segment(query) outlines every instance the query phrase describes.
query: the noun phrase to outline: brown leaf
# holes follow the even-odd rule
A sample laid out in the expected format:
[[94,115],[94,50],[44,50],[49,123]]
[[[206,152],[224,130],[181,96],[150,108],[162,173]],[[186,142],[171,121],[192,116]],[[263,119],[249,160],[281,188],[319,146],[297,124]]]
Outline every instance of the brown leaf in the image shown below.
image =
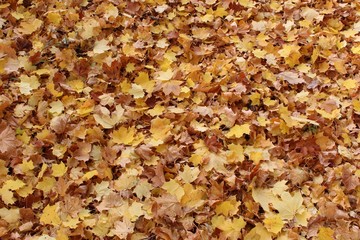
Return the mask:
[[17,139],[15,135],[15,131],[13,130],[8,126],[7,125],[5,121],[2,121],[0,124],[0,152],[4,153],[6,152],[13,151],[20,143]]

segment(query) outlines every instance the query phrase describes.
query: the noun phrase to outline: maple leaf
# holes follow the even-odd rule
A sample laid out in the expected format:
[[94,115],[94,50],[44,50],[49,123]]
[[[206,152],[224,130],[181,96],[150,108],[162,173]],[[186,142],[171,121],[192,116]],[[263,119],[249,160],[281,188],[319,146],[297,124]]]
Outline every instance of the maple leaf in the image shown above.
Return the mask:
[[44,22],[36,18],[33,19],[29,19],[26,21],[22,21],[20,24],[20,28],[18,30],[20,33],[25,34],[31,34],[39,29],[43,23]]
[[13,224],[20,220],[20,213],[19,208],[14,208],[10,209],[4,208],[0,208],[0,215],[1,219],[5,220],[7,223],[12,224]]
[[179,173],[179,177],[184,181],[187,183],[190,183],[194,181],[198,176],[200,172],[200,171],[197,166],[192,168],[187,165],[186,164],[183,171]]
[[237,201],[236,200],[234,196],[231,196],[229,199],[229,200],[221,202],[216,208],[215,211],[217,215],[222,214],[225,216],[231,216],[235,215],[238,211],[239,210],[238,207],[239,207],[241,203]]
[[242,217],[238,218],[228,219],[223,216],[219,216],[215,215],[211,220],[212,226],[221,230],[224,231],[225,235],[226,236],[230,239],[238,239],[241,233],[242,232],[238,230],[240,230],[246,226],[246,222],[244,221]]
[[104,128],[108,129],[113,128],[116,124],[120,122],[123,116],[124,112],[124,110],[121,105],[117,105],[115,110],[112,114],[107,108],[100,106],[96,106],[94,111],[95,113],[93,116],[96,122],[102,126]]
[[104,63],[103,62],[102,68],[105,73],[111,81],[118,82],[120,81],[121,73],[121,72],[125,66],[125,62],[129,61],[127,57],[122,57],[118,60],[116,60],[112,62],[110,66],[108,64]]
[[134,231],[135,224],[125,219],[124,221],[116,221],[114,224],[114,229],[111,230],[111,233],[122,239],[125,239],[128,235]]
[[182,207],[176,197],[176,196],[171,195],[169,194],[165,194],[160,197],[156,198],[152,208],[154,213],[155,217],[160,217],[167,216],[173,221],[175,220],[177,216],[181,217],[184,213]]
[[0,44],[0,198],[0,239],[22,239],[26,238],[66,240],[70,238],[111,239],[233,239],[258,240],[312,238],[325,240],[334,238],[359,239],[357,201],[360,172],[358,168],[360,135],[358,129],[360,123],[359,76],[360,61],[359,22],[356,1],[285,1],[226,0],[134,1],[59,1],[52,5],[44,1],[25,0],[21,1],[10,0],[0,4],[2,37]]
[[269,214],[264,220],[264,224],[266,228],[268,231],[273,233],[276,234],[280,232],[284,225],[284,223],[280,215],[278,214]]
[[293,72],[287,71],[285,72],[283,72],[277,75],[280,77],[280,78],[285,80],[291,84],[296,84],[305,83],[305,80],[304,79],[299,77],[299,75]]
[[15,131],[10,128],[3,120],[0,124],[0,152],[4,153],[7,152],[14,150],[20,144],[15,135]]
[[63,162],[59,163],[61,164],[53,164],[52,167],[52,176],[56,177],[60,177],[64,175],[66,173],[67,169],[67,168]]
[[49,224],[54,226],[58,226],[61,224],[61,220],[57,213],[58,209],[58,204],[54,204],[56,205],[47,205],[44,209],[42,215],[41,213],[40,222],[41,222],[45,224]]
[[164,183],[162,187],[164,189],[169,193],[177,197],[178,201],[180,201],[183,196],[184,196],[185,192],[182,186],[176,181],[172,179],[169,181]]
[[334,231],[333,229],[326,227],[320,227],[318,235],[318,239],[321,240],[330,240],[334,239],[333,237]]
[[236,125],[230,129],[230,130],[226,135],[226,137],[230,137],[228,138],[234,137],[239,138],[243,136],[245,134],[249,134],[250,132],[250,124],[246,124],[248,123],[241,125]]
[[254,228],[253,228],[245,235],[244,240],[251,240],[256,239],[267,240],[271,240],[273,239],[271,233],[269,233],[265,227],[260,223],[257,223]]

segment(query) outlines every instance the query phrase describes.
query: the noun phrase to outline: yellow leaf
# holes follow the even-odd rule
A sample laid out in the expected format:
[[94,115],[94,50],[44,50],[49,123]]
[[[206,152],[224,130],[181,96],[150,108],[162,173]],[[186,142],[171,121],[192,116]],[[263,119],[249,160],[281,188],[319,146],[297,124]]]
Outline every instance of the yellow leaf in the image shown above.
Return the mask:
[[261,94],[257,92],[253,92],[255,93],[252,93],[249,97],[251,101],[251,104],[254,105],[260,105],[260,102]]
[[250,132],[250,124],[246,124],[248,123],[241,125],[236,125],[230,129],[230,130],[225,136],[229,138],[240,138],[245,134],[249,134]]
[[288,192],[284,192],[280,195],[281,199],[281,200],[278,199],[275,201],[270,202],[273,204],[274,208],[278,210],[280,216],[285,220],[292,220],[298,212],[302,207],[303,199],[301,194],[299,191],[295,192],[293,196]]
[[78,79],[74,80],[72,80],[67,82],[67,83],[71,88],[73,90],[77,92],[78,93],[82,92],[85,86],[84,82],[82,80]]
[[206,28],[193,28],[192,31],[192,36],[195,38],[203,40],[208,39],[206,38],[210,37],[210,29]]
[[284,44],[283,49],[279,50],[279,54],[285,59],[285,63],[289,65],[290,67],[294,67],[295,65],[300,63],[298,59],[302,56],[300,52],[299,51],[301,47],[296,45],[285,45]]
[[59,26],[62,20],[62,16],[57,12],[51,12],[47,14],[47,18],[49,22],[54,24],[55,26]]
[[48,205],[44,208],[43,212],[40,217],[40,222],[51,225],[55,226],[59,226],[61,223],[62,222],[57,212],[58,204],[54,204],[56,205]]
[[300,50],[300,47],[296,45],[283,45],[283,48],[280,50],[278,52],[281,57],[287,58],[294,52],[296,52]]
[[265,104],[263,105],[269,106],[267,107],[274,106],[277,102],[277,100],[272,100],[268,97],[266,98],[265,98],[263,102]]
[[59,100],[57,101],[53,101],[55,102],[50,103],[50,107],[49,112],[55,116],[60,114],[64,111],[64,107],[63,103]]
[[235,196],[231,196],[228,201],[222,201],[215,209],[216,214],[219,215],[221,214],[225,216],[231,216],[236,215],[239,209],[237,208],[239,207],[241,203],[237,201]]
[[6,221],[7,223],[12,224],[18,222],[20,218],[20,213],[19,208],[14,208],[10,209],[4,208],[0,208],[0,218]]
[[127,92],[132,95],[134,95],[132,96],[136,99],[143,98],[145,95],[143,89],[144,88],[140,85],[132,83],[131,85],[131,89]]
[[357,81],[353,79],[347,79],[349,80],[345,80],[342,84],[345,88],[349,90],[350,89],[354,89],[358,87],[358,81]]
[[195,165],[196,166],[200,164],[201,162],[202,164],[203,158],[201,155],[196,154],[192,154],[192,155],[189,159],[189,161]]
[[34,191],[33,187],[30,185],[28,185],[16,191],[18,195],[24,198],[33,193]]
[[94,110],[94,106],[95,104],[94,100],[90,99],[86,100],[77,110],[77,113],[81,116],[85,116],[92,112]]
[[40,20],[35,18],[36,19],[30,19],[24,22],[24,21],[20,23],[20,28],[18,30],[21,34],[25,34],[27,35],[31,34],[40,28],[43,22],[43,21]]
[[31,160],[27,161],[25,160],[19,165],[22,172],[22,173],[26,173],[34,169],[35,168],[33,162]]
[[273,193],[270,188],[268,189],[256,188],[252,190],[252,196],[255,201],[259,203],[262,208],[263,208],[265,212],[270,212],[269,204],[274,202],[277,201],[278,201],[278,199]]
[[273,194],[278,195],[280,196],[282,193],[288,190],[288,186],[286,185],[287,181],[285,180],[281,180],[283,181],[276,182],[271,190]]
[[[126,72],[132,73],[130,72],[133,72],[135,69],[135,64],[133,63],[128,63],[126,66],[126,70],[125,68]],[[136,81],[135,79],[135,83],[136,83],[140,84],[137,82]]]
[[97,20],[92,18],[87,18],[89,19],[84,19],[86,20],[82,22],[80,28],[81,29],[79,32],[80,36],[85,40],[90,38],[94,36],[96,33],[96,27],[97,29],[100,25],[100,24]]
[[221,215],[215,215],[211,220],[212,226],[213,228],[217,228],[224,232],[228,239],[239,239],[241,232],[240,230],[246,226],[246,222],[244,221],[242,217],[230,219],[225,217]]
[[213,169],[218,172],[223,173],[227,172],[227,170],[224,165],[227,164],[226,157],[223,155],[211,153],[210,152],[207,156],[209,160],[209,161],[205,167],[204,165],[204,170],[208,172],[212,170]]
[[99,238],[104,238],[109,231],[110,228],[113,224],[111,220],[110,222],[109,216],[108,218],[107,214],[102,213],[98,218],[94,227],[93,225],[92,232],[96,235],[101,237]]
[[43,177],[43,175],[45,172],[48,166],[46,166],[48,165],[44,163],[44,165],[43,163],[40,171],[38,174],[37,178],[39,179]]
[[163,118],[156,118],[151,121],[151,125],[150,132],[152,133],[152,137],[156,140],[162,140],[167,137],[167,136],[172,128],[172,126],[170,120],[166,118],[162,119]]
[[304,8],[303,7],[300,15],[305,19],[309,21],[313,21],[314,19],[319,21],[323,19],[323,16],[318,13],[315,9],[307,7]]
[[167,81],[171,79],[172,79],[172,78],[174,74],[174,71],[173,73],[172,69],[169,68],[168,70],[164,71],[162,71],[158,72],[156,78],[155,78],[156,80]]
[[346,67],[345,69],[345,65],[346,61],[344,60],[335,60],[333,64],[335,68],[338,72],[342,74],[346,74],[347,72]]
[[227,156],[227,161],[230,163],[243,162],[245,158],[244,154],[244,150],[242,146],[243,145],[238,145],[231,143],[233,144],[228,145],[229,153]]
[[15,198],[13,196],[13,192],[6,188],[2,187],[0,190],[0,195],[4,203],[8,205],[11,204],[15,203]]
[[338,151],[340,155],[345,157],[351,159],[353,158],[353,154],[352,153],[348,148],[344,146],[338,145]]
[[36,188],[41,190],[45,193],[48,193],[54,186],[56,182],[55,178],[53,177],[44,177],[43,180],[37,183]]
[[149,110],[148,111],[148,112],[152,117],[161,115],[161,113],[162,115],[165,109],[165,107],[158,104],[156,105],[155,106],[155,107]]
[[139,85],[148,93],[152,93],[155,85],[155,81],[151,81],[150,82],[149,77],[147,72],[140,72],[137,78],[135,78],[134,82]]
[[106,20],[110,20],[108,19],[112,17],[115,18],[119,15],[119,13],[118,8],[112,4],[109,4],[105,6],[105,11],[104,16]]
[[309,65],[303,63],[299,65],[298,64],[297,68],[300,72],[304,73],[308,73],[311,68]]
[[268,231],[273,233],[276,234],[280,232],[284,225],[284,223],[279,214],[269,214],[264,220],[264,224],[265,226]]
[[116,124],[120,122],[123,116],[124,112],[124,110],[121,105],[117,105],[116,108],[117,109],[110,114],[110,112],[106,107],[98,106],[94,109],[95,113],[93,116],[96,122],[102,126],[104,128],[109,129],[113,128]]
[[353,46],[351,49],[351,51],[355,54],[360,54],[360,45],[356,46]]
[[[311,213],[304,208],[300,210],[295,216],[295,225],[296,227],[300,225],[301,226],[302,226],[306,227],[308,224],[308,219],[312,216]],[[302,211],[304,212],[301,212]]]
[[52,176],[57,177],[61,177],[66,173],[67,169],[67,168],[63,162],[59,163],[61,164],[52,164]]
[[52,81],[50,82],[46,85],[46,87],[51,94],[56,97],[59,97],[63,95],[63,92],[58,92],[60,91],[55,90],[55,85]]
[[64,154],[66,153],[67,149],[66,145],[56,144],[53,147],[52,154],[53,152],[53,155],[59,158],[63,158]]
[[197,167],[190,167],[187,165],[186,164],[183,171],[179,173],[179,176],[184,182],[189,183],[193,182],[198,176],[200,172],[199,168]]
[[170,194],[177,197],[178,201],[180,202],[182,197],[185,195],[185,192],[183,188],[178,182],[173,179],[172,179],[169,181],[164,183],[162,187],[164,189]]
[[131,145],[131,144],[134,140],[135,135],[136,131],[135,127],[126,128],[124,127],[120,127],[118,130],[114,131],[112,135],[112,139],[114,143],[119,144]]
[[146,213],[143,209],[143,204],[139,202],[133,202],[131,206],[128,209],[130,215],[130,219],[132,223],[133,222],[137,220],[139,216],[145,215]]
[[103,39],[99,41],[96,41],[94,47],[93,52],[96,54],[100,54],[105,52],[111,48],[108,45],[108,41],[104,39]]
[[244,154],[249,157],[250,160],[257,164],[262,160],[270,160],[270,155],[268,151],[268,150],[261,148],[256,148],[252,146],[247,146],[244,151]]
[[68,215],[66,221],[63,221],[62,224],[64,227],[69,227],[71,229],[75,229],[80,221],[78,218],[72,218],[69,216]]
[[258,116],[257,118],[257,122],[258,122],[260,126],[264,127],[271,122],[266,118],[261,116]]
[[324,37],[326,36],[320,36],[319,40],[318,41],[319,46],[323,49],[328,50],[332,49],[336,44],[337,38],[334,36]]
[[253,1],[249,0],[238,0],[239,4],[243,6],[243,7],[250,8],[254,7],[255,6]]
[[15,180],[8,180],[4,183],[3,188],[10,190],[17,190],[25,186],[25,183],[21,180],[17,179]]
[[219,17],[223,17],[228,15],[228,13],[225,8],[218,6],[214,12],[214,14],[213,12],[214,16]]
[[353,100],[353,107],[355,111],[360,113],[360,100],[355,100],[357,99]]
[[249,231],[245,236],[244,240],[272,240],[272,236],[271,235],[263,225],[259,223],[257,223],[254,228]]
[[122,48],[123,53],[127,56],[134,56],[138,53],[136,53],[136,48],[131,44],[124,44]]
[[340,117],[341,116],[340,111],[340,109],[335,109],[330,113],[327,112],[321,109],[315,109],[315,111],[321,115],[323,117],[329,119],[335,119]]
[[334,239],[333,234],[334,234],[334,230],[330,229],[332,228],[325,227],[321,227],[319,228],[318,239],[321,240],[332,240]]
[[138,182],[138,180],[137,173],[129,172],[125,172],[127,173],[122,174],[118,179],[114,181],[114,189],[118,191],[123,191],[121,190],[129,189],[135,186]]
[[138,198],[142,199],[144,197],[148,198],[151,194],[150,190],[151,191],[154,188],[152,184],[148,183],[147,180],[141,179],[137,184],[133,191],[136,195]]
[[93,177],[98,175],[98,171],[97,170],[94,170],[90,171],[83,175],[82,180],[85,181],[91,179]]
[[39,88],[40,84],[40,83],[37,76],[33,75],[29,77],[26,75],[21,75],[19,78],[21,82],[18,84],[21,93],[26,95],[30,95],[32,90],[35,90]]
[[181,200],[181,204],[185,205],[190,208],[196,208],[202,206],[205,202],[206,194],[205,189],[199,186],[195,186],[195,188],[193,185],[186,183],[184,186],[184,190],[185,194],[182,198]]
[[253,53],[255,57],[260,58],[264,58],[267,53],[266,51],[259,49],[255,49],[257,50],[253,50],[252,53]]

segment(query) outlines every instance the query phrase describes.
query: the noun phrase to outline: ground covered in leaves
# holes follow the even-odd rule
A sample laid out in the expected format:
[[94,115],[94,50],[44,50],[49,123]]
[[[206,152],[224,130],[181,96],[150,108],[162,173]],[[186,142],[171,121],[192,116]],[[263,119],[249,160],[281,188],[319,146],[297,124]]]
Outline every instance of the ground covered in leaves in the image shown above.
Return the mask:
[[261,240],[280,239],[360,239],[359,221],[360,197],[360,98],[360,6],[358,1],[314,0],[263,1],[241,0],[144,0],[140,1],[102,0],[9,0],[0,5],[0,218],[0,239],[172,239],[257,239]]

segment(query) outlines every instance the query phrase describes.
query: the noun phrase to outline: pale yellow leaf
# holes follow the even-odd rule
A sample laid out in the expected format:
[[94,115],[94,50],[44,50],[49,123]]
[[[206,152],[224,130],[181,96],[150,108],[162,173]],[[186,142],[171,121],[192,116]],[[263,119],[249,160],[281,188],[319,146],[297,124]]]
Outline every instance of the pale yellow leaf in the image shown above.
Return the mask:
[[67,166],[62,162],[58,164],[52,164],[52,176],[57,177],[61,177],[65,174],[67,170]]

